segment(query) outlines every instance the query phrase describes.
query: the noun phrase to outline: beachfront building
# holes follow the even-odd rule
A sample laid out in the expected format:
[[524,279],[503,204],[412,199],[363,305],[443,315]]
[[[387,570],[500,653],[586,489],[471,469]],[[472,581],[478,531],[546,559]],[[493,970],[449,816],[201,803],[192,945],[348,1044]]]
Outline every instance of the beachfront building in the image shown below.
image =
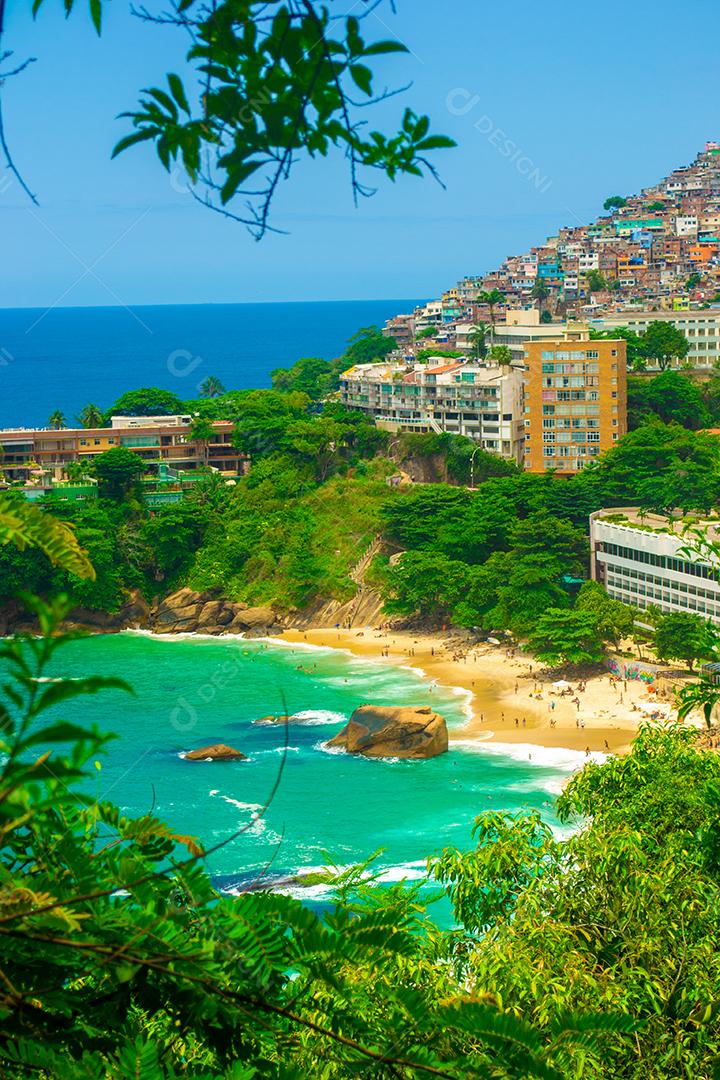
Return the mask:
[[0,430],[0,477],[8,481],[24,481],[45,477],[60,480],[67,465],[75,462],[90,463],[95,456],[116,447],[125,447],[138,455],[144,462],[147,473],[157,473],[161,464],[177,470],[190,471],[206,465],[230,477],[243,472],[243,458],[233,446],[233,424],[228,421],[213,421],[213,438],[206,444],[191,437],[192,416],[185,415],[152,417],[112,417],[110,427],[97,428],[35,429],[20,428]]
[[[590,516],[591,570],[593,579],[601,583],[611,597],[642,610],[654,604],[664,613],[692,612],[720,624],[720,584],[716,576],[720,571],[720,561],[705,549],[701,554],[686,550],[694,547],[693,537],[685,532],[686,524],[682,519],[641,512],[636,507],[598,511]],[[699,528],[710,543],[720,541],[720,519],[701,520],[693,528]]]
[[657,310],[653,311],[641,310],[628,310],[614,314],[605,315],[602,319],[593,320],[591,324],[593,328],[602,331],[615,329],[621,326],[626,327],[638,334],[642,334],[655,322],[669,322],[688,339],[689,349],[686,359],[695,368],[710,368],[720,360],[720,308],[705,308],[697,310]]
[[428,432],[460,434],[474,439],[485,449],[521,463],[523,440],[522,404],[523,382],[522,371],[511,365],[502,366],[472,361],[445,361],[439,356],[425,363],[389,363],[356,365],[342,374],[340,381],[340,398],[347,407],[364,412],[375,420],[379,427],[392,431]]
[[562,337],[544,341],[529,341],[525,345],[524,416],[525,431],[524,464],[527,471],[540,472],[552,469],[560,473],[572,473],[581,469],[625,434],[627,429],[626,344],[624,340],[590,340],[587,328],[568,324]]

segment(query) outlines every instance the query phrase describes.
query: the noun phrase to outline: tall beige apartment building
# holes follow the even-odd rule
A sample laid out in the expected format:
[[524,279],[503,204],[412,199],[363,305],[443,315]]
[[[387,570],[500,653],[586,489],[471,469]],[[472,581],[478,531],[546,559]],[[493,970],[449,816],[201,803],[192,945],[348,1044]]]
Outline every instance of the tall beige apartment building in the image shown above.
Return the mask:
[[626,344],[624,340],[590,340],[587,329],[566,330],[561,339],[525,342],[524,407],[524,466],[529,472],[543,472],[551,468],[560,473],[574,473],[583,468],[602,452],[610,448],[627,430]]

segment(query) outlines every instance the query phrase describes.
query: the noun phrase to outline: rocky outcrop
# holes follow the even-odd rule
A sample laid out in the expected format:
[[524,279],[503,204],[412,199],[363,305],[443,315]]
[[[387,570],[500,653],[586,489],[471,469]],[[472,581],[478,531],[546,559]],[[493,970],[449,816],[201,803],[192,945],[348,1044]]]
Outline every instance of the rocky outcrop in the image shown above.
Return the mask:
[[183,588],[163,599],[149,614],[149,627],[160,633],[196,632],[205,634],[246,633],[260,636],[276,626],[277,620],[274,610],[269,607],[250,607],[246,604],[223,599],[211,591],[197,592],[188,588]]
[[427,707],[388,707],[363,705],[353,713],[347,725],[328,742],[328,746],[343,748],[349,753],[375,758],[384,757],[394,757],[406,759],[423,759],[437,756],[448,751],[448,732],[444,718]]
[[194,761],[224,761],[247,760],[246,756],[238,750],[224,744],[216,744],[187,752],[185,755],[185,760]]
[[63,625],[65,630],[81,629],[96,632],[114,632],[120,630],[141,628],[147,626],[150,606],[140,591],[136,589],[129,592],[125,601],[117,612],[107,612],[81,607],[72,609]]
[[294,717],[287,715],[268,715],[252,721],[252,724],[257,726],[272,725],[270,724],[278,725],[286,723],[292,720]]

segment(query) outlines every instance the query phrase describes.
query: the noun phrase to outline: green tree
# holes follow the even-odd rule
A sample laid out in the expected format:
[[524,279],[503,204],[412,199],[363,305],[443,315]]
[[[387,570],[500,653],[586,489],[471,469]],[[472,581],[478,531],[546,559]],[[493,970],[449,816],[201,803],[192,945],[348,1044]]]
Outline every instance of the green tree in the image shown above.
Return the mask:
[[608,282],[602,273],[596,269],[592,269],[587,272],[586,276],[587,288],[590,293],[604,291],[608,288]]
[[703,432],[688,431],[676,424],[667,425],[657,421],[650,421],[627,435],[603,455],[597,466],[588,470],[588,475],[579,477],[579,487],[587,486],[596,505],[615,506],[641,505],[646,508],[660,511],[680,507],[687,510],[709,510],[720,498],[720,443],[716,437]]
[[102,411],[94,404],[90,403],[85,406],[81,412],[78,419],[84,428],[98,428],[104,426],[104,419]]
[[553,322],[553,318],[551,313],[547,310],[543,310],[540,315],[540,322],[543,324],[549,324]]
[[193,418],[190,428],[190,437],[198,446],[201,452],[203,464],[208,466],[209,446],[215,435],[215,430],[212,422],[206,418],[200,417]]
[[576,665],[595,664],[601,662],[604,655],[603,642],[599,619],[593,611],[580,608],[569,610],[551,608],[541,614],[528,634],[527,648],[543,663],[553,666],[561,664]]
[[511,348],[506,345],[503,344],[499,345],[493,345],[488,352],[488,359],[492,362],[504,366],[512,365],[513,357]]
[[709,426],[711,422],[710,414],[706,406],[700,387],[684,374],[667,370],[651,379],[637,379],[628,381],[628,411],[634,428],[650,414],[654,414],[666,423],[674,422],[693,430]]
[[142,523],[140,537],[149,554],[155,580],[173,579],[188,566],[195,551],[201,546],[211,519],[211,514],[205,506],[186,498],[180,502],[160,509]]
[[701,712],[709,729],[713,726],[713,714],[720,701],[720,684],[709,677],[702,677],[695,682],[679,690],[675,698],[679,718],[684,721],[692,712],[697,711]]
[[533,299],[537,300],[541,309],[542,309],[545,302],[551,294],[551,290],[544,279],[540,277],[537,277],[533,286],[530,294]]
[[67,426],[67,421],[61,410],[55,410],[50,416],[48,420],[48,426],[55,430],[65,429]]
[[152,416],[176,415],[184,413],[184,405],[180,398],[174,393],[157,387],[147,387],[124,393],[104,414],[107,423],[113,415],[136,416]]
[[479,321],[473,328],[470,337],[471,348],[470,353],[471,357],[477,359],[484,359],[488,351],[487,338],[491,328],[484,321]]
[[560,583],[567,569],[561,560],[551,555],[538,553],[518,557],[511,552],[505,556],[504,576],[498,579],[496,585],[497,603],[492,607],[483,620],[485,625],[508,629],[520,635],[528,635],[539,619],[548,609],[561,609],[569,607],[569,598]]
[[666,615],[660,620],[655,630],[655,645],[658,656],[662,659],[672,659],[686,662],[691,670],[697,660],[706,660],[711,657],[718,642],[718,634],[709,622],[695,614],[678,612]]
[[697,272],[690,274],[685,283],[685,288],[688,292],[694,289],[701,283],[702,279],[702,275]]
[[606,199],[603,205],[604,210],[611,211],[624,208],[627,204],[627,199],[618,195],[614,195]]
[[645,208],[647,212],[652,213],[665,211],[666,205],[663,201],[658,200],[652,202]]
[[590,613],[596,620],[600,638],[618,645],[622,639],[627,638],[633,635],[636,613],[633,608],[619,601],[611,599],[601,584],[591,580],[584,582],[578,593],[575,606],[575,611]]
[[397,342],[393,337],[384,334],[379,327],[373,325],[359,329],[350,339],[343,355],[344,366],[343,370],[353,365],[358,364],[378,362],[384,360],[390,352],[397,348]]
[[226,390],[223,384],[217,377],[210,375],[204,379],[200,386],[200,396],[207,398],[213,398],[221,396],[225,394]]
[[563,574],[576,576],[583,572],[587,565],[588,557],[588,542],[585,533],[570,522],[556,517],[543,511],[536,511],[523,520],[516,521],[510,531],[511,550],[516,558],[522,558],[528,555],[550,555],[564,566]]
[[145,468],[142,458],[125,447],[116,447],[94,457],[92,465],[93,472],[98,481],[99,495],[118,501],[137,493],[139,479],[143,473]]
[[[400,124],[388,134],[365,128],[367,110],[388,95],[375,89],[375,57],[408,50],[396,40],[366,41],[363,35],[363,19],[348,9],[345,17],[309,2],[297,9],[275,3],[270,14],[263,3],[247,3],[239,26],[230,0],[223,0],[212,14],[194,8],[189,0],[184,9],[192,8],[195,39],[186,56],[192,72],[185,83],[176,73],[166,75],[166,84],[144,90],[137,111],[123,114],[131,118],[131,131],[115,145],[114,156],[139,142],[152,141],[161,163],[169,171],[177,161],[184,169],[190,187],[200,201],[247,225],[254,236],[260,239],[270,227],[270,211],[277,187],[292,174],[296,162],[326,157],[333,148],[347,155],[353,197],[372,194],[367,181],[374,172],[394,180],[403,175],[437,175],[428,155],[455,145],[452,139],[431,132],[429,118],[405,108]],[[185,28],[184,11],[155,21]],[[194,93],[197,80],[202,83],[202,93]]]
[[434,625],[447,618],[464,594],[468,580],[468,567],[460,561],[450,559],[440,554],[415,551],[402,554],[396,564],[389,569],[387,577],[387,597],[384,608],[389,614],[416,615]]
[[349,433],[347,427],[328,417],[323,416],[310,419],[298,419],[289,424],[286,430],[284,445],[288,452],[302,461],[314,465],[318,482],[322,483],[329,475],[333,467],[337,463],[345,447],[345,441]]
[[504,302],[506,296],[500,290],[494,288],[490,290],[484,290],[480,292],[477,298],[479,303],[488,307],[490,319],[490,337],[492,343],[494,341],[495,329],[495,311],[496,307]]
[[685,336],[671,323],[663,321],[654,321],[648,327],[642,336],[644,354],[648,359],[656,362],[662,371],[668,368],[674,360],[682,360],[687,356],[689,349],[689,344]]
[[592,328],[590,330],[590,340],[612,340],[623,339],[626,343],[626,354],[628,368],[635,371],[644,370],[646,361],[642,336],[627,328],[622,326],[603,331],[598,331]]
[[420,485],[392,500],[388,500],[383,508],[383,514],[387,536],[401,547],[413,550],[431,549],[437,545],[440,532],[446,524],[453,524],[462,512],[470,503],[472,497],[467,490],[443,484]]
[[282,452],[286,449],[287,427],[294,421],[306,418],[309,402],[308,396],[297,391],[285,392],[274,390],[253,390],[243,396],[234,431],[234,446],[254,459]]
[[318,401],[332,391],[337,389],[339,384],[334,365],[320,358],[311,357],[299,359],[290,369],[275,369],[270,373],[273,389],[284,391],[296,391],[306,394],[312,401]]

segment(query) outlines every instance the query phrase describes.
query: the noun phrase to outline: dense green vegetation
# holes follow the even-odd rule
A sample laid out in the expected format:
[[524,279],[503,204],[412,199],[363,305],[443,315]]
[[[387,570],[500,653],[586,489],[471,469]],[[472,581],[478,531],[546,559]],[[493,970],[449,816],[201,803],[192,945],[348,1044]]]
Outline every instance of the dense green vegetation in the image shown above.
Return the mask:
[[[626,341],[628,369],[632,371],[644,371],[649,364],[664,371],[674,362],[684,360],[689,351],[689,343],[684,334],[671,323],[659,320],[650,324],[646,330],[639,334],[626,327],[615,327],[605,331],[590,330],[591,339],[613,339],[622,338]],[[607,288],[607,284],[599,271],[590,271],[588,275],[588,284],[591,291]]]
[[[562,819],[586,825],[567,840],[556,840],[537,814],[482,813],[475,821],[473,850],[448,849],[429,859],[428,874],[450,897],[457,925],[443,932],[427,919],[424,884],[379,888],[368,865],[325,877],[334,898],[317,914],[297,899],[255,891],[232,897],[218,895],[204,868],[204,837],[180,836],[150,813],[134,821],[84,792],[91,764],[101,758],[108,736],[62,718],[84,694],[128,689],[120,679],[42,680],[64,639],[53,634],[65,608],[33,603],[45,636],[5,641],[0,656],[8,674],[3,688],[0,781],[2,989],[0,996],[0,1065],[4,1076],[99,1080],[132,1075],[148,1080],[313,1077],[336,1080],[362,1073],[382,1080],[445,1077],[664,1080],[714,1076],[720,1057],[717,1011],[720,977],[715,931],[720,913],[720,760],[696,748],[692,729],[642,729],[631,755],[584,768],[558,800]],[[18,531],[1,508],[0,540]]]
[[700,380],[686,373],[666,371],[654,377],[628,376],[628,422],[631,429],[655,417],[667,423],[675,422],[694,430],[705,427],[720,426],[720,371],[713,369],[708,379]]
[[[692,728],[643,729],[630,756],[586,767],[559,800],[562,819],[584,828],[560,842],[536,814],[480,814],[472,850],[446,850],[430,860],[427,874],[450,898],[457,925],[441,932],[426,914],[427,887],[378,888],[368,866],[327,878],[335,897],[319,914],[296,900],[262,892],[220,897],[203,870],[204,837],[180,837],[150,814],[134,822],[82,793],[89,766],[101,757],[107,736],[66,718],[79,695],[122,687],[117,680],[42,681],[61,642],[56,627],[72,603],[113,611],[129,586],[151,595],[182,583],[217,588],[232,598],[297,607],[330,596],[348,600],[356,589],[347,572],[378,534],[400,557],[374,565],[371,581],[385,591],[388,611],[436,622],[514,630],[548,664],[588,664],[633,631],[634,613],[584,577],[587,570],[587,514],[602,506],[703,509],[720,498],[720,446],[715,438],[651,416],[594,464],[572,478],[527,474],[480,451],[472,461],[476,491],[465,488],[474,445],[452,436],[404,436],[392,444],[364,418],[295,388],[245,392],[234,399],[237,444],[252,459],[249,473],[230,488],[208,472],[178,504],[149,513],[137,483],[137,458],[116,449],[98,457],[99,498],[86,504],[30,506],[15,492],[0,501],[0,578],[5,596],[29,589],[49,597],[69,593],[68,602],[31,602],[45,636],[4,642],[0,658],[8,672],[0,705],[0,934],[3,938],[0,1001],[0,1070],[12,1080],[31,1074],[80,1080],[126,1076],[244,1080],[309,1076],[337,1080],[363,1072],[380,1080],[461,1077],[660,1080],[714,1076],[720,1063],[717,1005],[720,993],[716,932],[720,909],[720,764],[717,755],[697,749]],[[695,615],[659,618],[655,641],[660,654],[690,665],[716,648],[717,636]],[[456,481],[395,488],[385,482],[399,466],[422,460]],[[694,707],[717,701],[718,688],[704,679],[685,696]]]
[[590,512],[603,507],[637,505],[660,511],[674,507],[710,509],[720,498],[720,447],[715,437],[654,421],[629,434],[598,461],[570,479],[508,471],[508,476],[486,476],[477,492],[442,484],[420,486],[400,495],[385,507],[386,535],[405,553],[386,574],[389,612],[453,621],[463,626],[511,630],[524,637],[539,625],[539,637],[532,642],[549,661],[581,662],[600,659],[602,642],[617,640],[632,628],[632,619],[619,609],[602,605],[589,585],[583,588],[574,609],[573,580],[587,575],[587,519]]
[[[0,600],[28,588],[47,597],[66,590],[78,606],[113,612],[121,606],[130,589],[138,589],[149,599],[185,584],[200,590],[214,589],[234,600],[274,605],[286,611],[329,600],[350,601],[358,590],[349,573],[374,539],[383,538],[385,550],[368,571],[367,584],[382,593],[387,613],[488,631],[507,629],[522,637],[551,665],[599,661],[606,643],[617,643],[632,631],[632,613],[578,586],[587,575],[587,515],[602,507],[637,505],[657,512],[706,510],[720,502],[720,444],[715,436],[680,425],[680,391],[699,392],[683,375],[668,371],[643,384],[647,412],[641,425],[573,478],[526,474],[459,435],[404,434],[394,439],[339,403],[316,400],[327,373],[308,360],[289,370],[286,389],[217,393],[198,402],[205,409],[192,426],[197,440],[207,442],[208,415],[233,416],[235,445],[250,459],[250,472],[231,487],[210,471],[175,505],[148,511],[137,481],[141,463],[129,450],[114,449],[95,458],[98,500],[75,504],[45,500],[48,512],[71,523],[98,571],[92,580],[76,581],[32,552],[0,548]],[[703,635],[685,635],[697,644],[692,655],[668,644],[660,629],[661,655],[689,662],[712,654]],[[145,389],[120,399],[133,408],[178,408],[163,392]],[[406,488],[387,485],[398,469],[413,471],[429,482]],[[350,346],[367,345],[368,330]],[[687,415],[699,415],[691,401]]]

